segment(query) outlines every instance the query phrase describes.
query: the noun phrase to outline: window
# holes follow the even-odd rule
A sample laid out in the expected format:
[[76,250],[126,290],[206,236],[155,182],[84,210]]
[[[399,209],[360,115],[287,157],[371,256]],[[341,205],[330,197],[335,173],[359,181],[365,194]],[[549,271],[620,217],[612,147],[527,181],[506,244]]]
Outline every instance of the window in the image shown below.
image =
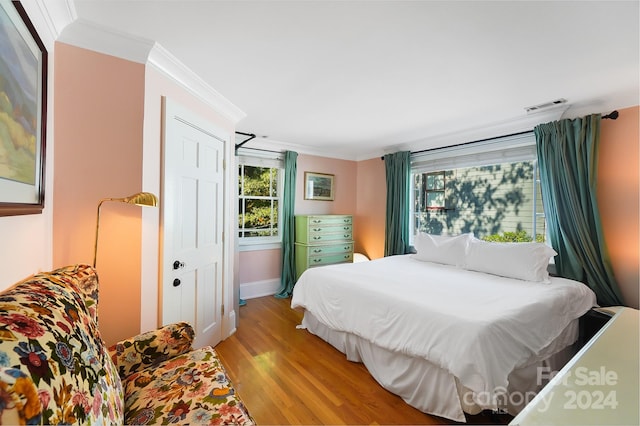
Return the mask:
[[416,173],[414,176],[414,186],[416,190],[415,198],[418,211],[437,210],[442,210],[446,208],[445,201],[445,172],[437,172],[433,173]]
[[282,171],[281,160],[246,156],[238,156],[238,234],[240,245],[249,250],[253,246],[257,249],[264,249],[266,244],[277,244],[278,248],[281,240],[279,229],[280,207],[280,191],[283,172]]
[[412,235],[422,232],[434,234],[455,234],[471,232],[478,238],[493,241],[545,241],[545,223],[538,175],[534,137],[532,133],[525,134],[427,151],[412,155]]

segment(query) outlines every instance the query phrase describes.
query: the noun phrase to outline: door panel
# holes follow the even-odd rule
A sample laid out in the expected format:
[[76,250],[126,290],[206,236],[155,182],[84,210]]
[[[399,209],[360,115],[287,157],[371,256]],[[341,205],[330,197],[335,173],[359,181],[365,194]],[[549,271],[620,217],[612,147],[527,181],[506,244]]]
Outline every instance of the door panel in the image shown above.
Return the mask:
[[[182,110],[178,116],[167,101],[165,118],[163,199],[162,206],[163,227],[162,270],[162,323],[166,324],[178,321],[189,321],[196,331],[194,346],[215,345],[221,340],[223,247],[223,176],[224,140],[190,121],[189,114]],[[176,260],[178,267],[174,267]]]

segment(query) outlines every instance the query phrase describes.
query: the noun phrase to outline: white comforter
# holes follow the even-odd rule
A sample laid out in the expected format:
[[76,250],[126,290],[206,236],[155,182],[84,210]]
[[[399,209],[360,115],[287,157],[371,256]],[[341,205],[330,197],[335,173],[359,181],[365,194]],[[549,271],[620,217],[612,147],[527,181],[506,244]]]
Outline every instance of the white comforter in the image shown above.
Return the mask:
[[582,283],[560,278],[551,278],[551,284],[536,283],[501,277],[413,259],[410,255],[389,257],[368,262],[334,265],[309,269],[302,274],[294,288],[291,307],[301,307],[309,311],[321,322],[333,329],[354,334],[389,350],[424,358],[455,375],[463,385],[476,392],[492,392],[507,385],[507,377],[514,368],[520,367],[552,342],[571,321],[579,317],[597,303],[594,293]]

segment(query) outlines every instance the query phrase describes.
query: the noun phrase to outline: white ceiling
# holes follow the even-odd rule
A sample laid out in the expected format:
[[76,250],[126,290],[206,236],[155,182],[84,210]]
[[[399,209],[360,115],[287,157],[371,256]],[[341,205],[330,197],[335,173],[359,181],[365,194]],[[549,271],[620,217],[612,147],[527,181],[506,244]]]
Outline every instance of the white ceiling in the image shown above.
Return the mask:
[[[260,136],[246,146],[286,147],[338,158],[363,159],[400,149],[423,149],[530,129],[539,122],[621,108],[639,104],[639,1],[631,1],[345,1],[72,0],[77,17],[159,43],[216,90],[248,115],[238,123],[237,130]],[[560,98],[568,100],[564,107],[547,114],[527,115],[524,108]]]

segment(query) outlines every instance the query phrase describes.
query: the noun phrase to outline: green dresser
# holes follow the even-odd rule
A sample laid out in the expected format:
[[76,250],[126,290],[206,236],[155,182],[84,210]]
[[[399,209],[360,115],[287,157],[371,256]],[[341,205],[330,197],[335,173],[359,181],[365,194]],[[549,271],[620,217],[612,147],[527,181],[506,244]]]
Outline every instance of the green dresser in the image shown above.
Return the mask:
[[353,220],[351,215],[301,215],[295,217],[295,254],[297,279],[307,269],[311,267],[338,263],[353,262]]

